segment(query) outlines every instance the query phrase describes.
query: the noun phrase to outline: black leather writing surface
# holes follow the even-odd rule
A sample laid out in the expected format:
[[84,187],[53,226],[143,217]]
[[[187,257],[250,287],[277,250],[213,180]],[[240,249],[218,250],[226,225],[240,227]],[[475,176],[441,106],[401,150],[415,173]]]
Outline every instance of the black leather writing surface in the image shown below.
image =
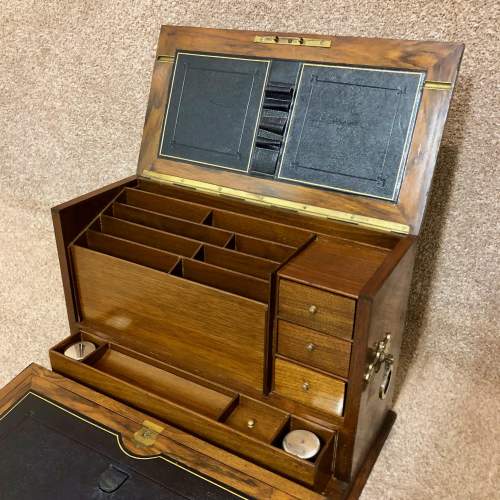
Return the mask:
[[232,489],[200,474],[171,459],[135,459],[120,450],[116,435],[30,392],[13,410],[0,417],[0,500],[58,500],[81,499],[145,500],[196,499],[227,500],[235,498],[249,498]]
[[278,174],[279,178],[326,188],[337,189],[392,200],[397,199],[424,76],[424,73],[313,65],[303,64],[290,125]]
[[170,94],[159,155],[165,157],[248,172],[249,167],[269,61],[219,56],[204,54],[178,53],[176,59]]

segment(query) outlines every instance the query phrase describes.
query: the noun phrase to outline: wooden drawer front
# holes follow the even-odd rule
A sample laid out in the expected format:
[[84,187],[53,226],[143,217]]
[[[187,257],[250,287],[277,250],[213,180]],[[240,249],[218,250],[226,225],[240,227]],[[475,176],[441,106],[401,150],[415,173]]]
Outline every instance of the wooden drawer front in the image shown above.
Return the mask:
[[288,421],[288,414],[286,413],[241,395],[238,404],[225,421],[227,425],[244,433],[267,443],[272,443],[273,441]]
[[343,377],[348,377],[351,349],[351,345],[349,342],[283,321],[278,321],[278,353],[301,362],[326,371],[334,373]]
[[296,323],[344,338],[352,338],[355,307],[355,301],[338,295],[287,280],[281,279],[279,287],[279,300],[278,313],[281,318],[290,320]]
[[345,384],[337,379],[319,373],[294,363],[289,362],[279,358],[275,358],[275,377],[274,390],[277,394],[323,411],[341,416],[343,412],[345,388]]

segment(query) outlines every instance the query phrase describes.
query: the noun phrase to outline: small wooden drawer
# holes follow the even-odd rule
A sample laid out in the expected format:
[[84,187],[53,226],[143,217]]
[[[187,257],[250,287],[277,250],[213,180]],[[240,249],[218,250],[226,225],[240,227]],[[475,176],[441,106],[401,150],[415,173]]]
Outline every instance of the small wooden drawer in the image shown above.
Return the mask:
[[240,396],[238,403],[234,410],[230,413],[225,422],[229,426],[264,442],[268,443],[272,443],[281,430],[288,423],[288,414],[269,406],[244,396]]
[[355,301],[341,296],[312,287],[287,280],[280,279],[278,313],[281,318],[289,320],[298,324],[310,327],[320,331],[348,339],[352,338],[355,308]]
[[343,377],[348,377],[351,350],[351,346],[350,342],[327,335],[281,320],[278,323],[278,341],[277,352],[282,355],[323,370],[334,373]]
[[275,369],[274,391],[281,396],[285,397],[326,412],[342,416],[343,412],[345,392],[345,383],[341,381],[294,363],[286,361],[280,358],[275,358]]

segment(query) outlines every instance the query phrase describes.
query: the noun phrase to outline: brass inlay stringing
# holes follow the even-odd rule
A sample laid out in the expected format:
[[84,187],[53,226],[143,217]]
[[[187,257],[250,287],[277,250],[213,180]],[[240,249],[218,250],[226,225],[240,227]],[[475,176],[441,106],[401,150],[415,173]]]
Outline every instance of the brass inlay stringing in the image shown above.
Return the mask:
[[257,194],[223,186],[161,173],[150,170],[144,170],[140,175],[165,183],[176,186],[184,187],[212,195],[225,196],[264,206],[292,211],[304,215],[344,222],[357,225],[371,229],[402,234],[409,234],[410,228],[408,225],[367,216],[359,215],[315,206],[274,197]]
[[264,36],[258,35],[254,37],[254,42],[258,43],[269,44],[277,44],[288,45],[301,46],[312,47],[331,48],[331,40],[311,38],[278,36],[279,35]]
[[135,444],[139,447],[150,447],[155,443],[158,436],[163,430],[163,427],[156,424],[147,420],[145,420],[142,427],[133,435]]
[[157,61],[160,62],[165,63],[169,63],[173,64],[174,60],[175,60],[174,56],[170,55],[158,55],[157,57]]
[[434,81],[429,80],[424,82],[424,89],[431,90],[442,90],[447,91],[452,89],[452,82]]

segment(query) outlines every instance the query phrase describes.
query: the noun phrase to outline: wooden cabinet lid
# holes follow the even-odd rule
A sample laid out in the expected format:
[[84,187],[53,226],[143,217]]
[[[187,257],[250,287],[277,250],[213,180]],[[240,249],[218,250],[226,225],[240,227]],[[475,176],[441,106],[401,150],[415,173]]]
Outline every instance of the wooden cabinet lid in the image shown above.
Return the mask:
[[160,34],[138,168],[139,175],[208,192],[243,198],[250,201],[390,231],[417,234],[421,224],[442,133],[464,46],[450,43],[269,33],[169,26],[163,26]]

